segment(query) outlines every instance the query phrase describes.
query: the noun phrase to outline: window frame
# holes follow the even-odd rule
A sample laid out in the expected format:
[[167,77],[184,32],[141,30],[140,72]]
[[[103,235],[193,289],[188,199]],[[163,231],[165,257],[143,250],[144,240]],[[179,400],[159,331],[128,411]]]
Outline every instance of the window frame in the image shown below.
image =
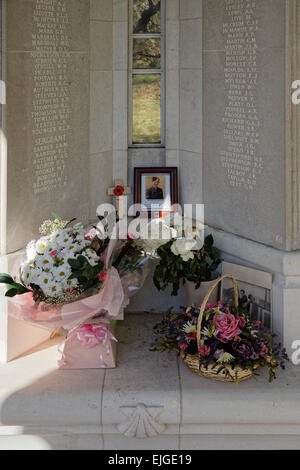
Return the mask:
[[[161,0],[161,33],[143,33],[133,34],[133,0],[129,0],[129,59],[128,88],[129,86],[128,95],[128,111],[129,109],[128,117],[129,121],[128,126],[128,136],[129,148],[165,148],[165,93],[166,71],[165,63],[167,58],[165,57],[166,51],[166,13],[166,0]],[[143,74],[159,74],[161,78],[161,143],[132,143],[133,129],[133,75],[140,75]],[[160,69],[133,69],[133,39],[154,39],[156,38],[161,39],[161,65]]]

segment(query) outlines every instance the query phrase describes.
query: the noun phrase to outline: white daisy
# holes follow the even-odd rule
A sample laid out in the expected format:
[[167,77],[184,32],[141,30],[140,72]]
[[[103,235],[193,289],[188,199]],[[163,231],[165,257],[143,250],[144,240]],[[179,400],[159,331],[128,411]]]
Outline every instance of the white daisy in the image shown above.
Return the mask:
[[50,255],[46,254],[42,255],[37,256],[35,261],[37,267],[45,271],[48,271],[53,269],[53,260]]
[[223,364],[227,364],[233,362],[235,359],[235,357],[229,353],[228,352],[224,352],[217,360],[217,363]]
[[33,274],[35,269],[31,261],[24,263],[21,268],[21,277],[26,286],[29,286],[32,281],[33,277]]
[[36,251],[38,254],[42,254],[46,253],[49,245],[49,241],[48,237],[42,237],[36,242],[35,247]]
[[72,289],[77,288],[79,284],[77,279],[68,279],[64,281],[63,281],[61,285],[62,285],[63,290]]
[[63,288],[61,284],[59,283],[53,282],[55,283],[49,283],[51,284],[44,288],[43,287],[44,294],[50,297],[56,298],[60,296],[63,292]]
[[63,264],[63,265],[56,267],[53,268],[53,275],[56,282],[63,282],[65,281],[71,276],[72,272],[70,265],[66,263]]
[[41,272],[41,273],[38,279],[38,284],[46,295],[45,290],[49,288],[49,286],[53,284],[53,276],[51,272],[45,273],[47,272]]
[[186,333],[195,333],[197,332],[197,328],[196,325],[192,324],[191,322],[187,322],[183,327],[183,331]]

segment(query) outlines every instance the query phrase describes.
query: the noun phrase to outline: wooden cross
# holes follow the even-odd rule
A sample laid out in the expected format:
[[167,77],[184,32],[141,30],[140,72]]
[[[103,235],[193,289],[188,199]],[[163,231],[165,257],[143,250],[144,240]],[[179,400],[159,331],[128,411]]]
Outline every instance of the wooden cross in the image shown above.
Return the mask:
[[119,180],[119,179],[115,181],[115,186],[116,187],[108,188],[108,195],[110,196],[114,196],[116,199],[116,208],[119,219],[123,219],[125,215],[127,212],[127,208],[125,203],[126,199],[125,196],[130,195],[131,193],[131,188],[129,187],[125,187],[123,182],[123,180]]

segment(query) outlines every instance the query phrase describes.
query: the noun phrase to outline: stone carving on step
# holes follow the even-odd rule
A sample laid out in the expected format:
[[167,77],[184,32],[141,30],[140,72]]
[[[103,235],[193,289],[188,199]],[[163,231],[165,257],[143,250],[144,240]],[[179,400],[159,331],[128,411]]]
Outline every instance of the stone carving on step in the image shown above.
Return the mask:
[[[145,404],[141,403],[133,407],[127,406],[121,407],[122,410],[127,417],[127,420],[117,426],[119,432],[127,437],[141,439],[152,437],[154,437],[160,434],[165,430],[166,426],[160,423],[157,419],[157,415],[161,413],[163,409],[163,406],[151,407],[147,407]],[[133,409],[132,413],[128,415],[125,411],[125,409]],[[154,410],[154,412],[150,413],[150,410]]]

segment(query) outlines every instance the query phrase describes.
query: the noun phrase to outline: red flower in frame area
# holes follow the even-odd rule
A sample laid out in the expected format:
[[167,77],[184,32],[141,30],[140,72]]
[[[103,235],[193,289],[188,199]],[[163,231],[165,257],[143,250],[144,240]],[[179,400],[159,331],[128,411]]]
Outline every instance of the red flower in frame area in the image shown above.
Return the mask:
[[114,195],[117,197],[119,197],[123,195],[125,191],[125,188],[123,186],[119,185],[118,185],[114,188]]

